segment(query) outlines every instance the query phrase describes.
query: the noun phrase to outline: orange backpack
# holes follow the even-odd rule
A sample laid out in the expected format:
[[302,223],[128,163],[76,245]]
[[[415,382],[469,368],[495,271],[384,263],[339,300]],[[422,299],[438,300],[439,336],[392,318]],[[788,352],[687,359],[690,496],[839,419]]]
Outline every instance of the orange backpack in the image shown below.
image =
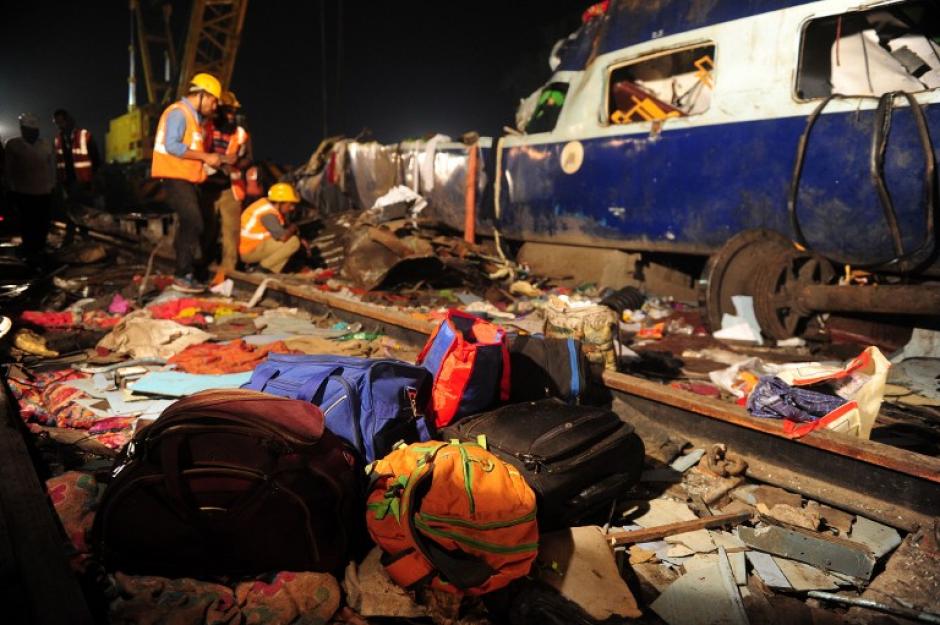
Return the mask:
[[535,495],[518,471],[477,444],[430,441],[399,447],[370,467],[371,485],[367,508],[367,523],[370,534],[383,551],[383,563],[392,580],[407,589],[426,583],[433,588],[469,595],[479,595],[498,589],[527,574],[537,554],[538,542]]

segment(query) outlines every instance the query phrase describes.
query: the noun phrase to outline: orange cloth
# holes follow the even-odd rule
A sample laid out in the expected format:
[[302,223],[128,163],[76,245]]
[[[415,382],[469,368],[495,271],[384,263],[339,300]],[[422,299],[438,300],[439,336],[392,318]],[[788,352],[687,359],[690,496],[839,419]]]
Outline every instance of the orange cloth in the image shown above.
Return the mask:
[[252,346],[241,340],[225,343],[207,343],[191,346],[169,359],[169,363],[176,365],[179,370],[193,374],[225,374],[251,371],[271,353],[299,353],[288,348],[283,340],[260,346]]

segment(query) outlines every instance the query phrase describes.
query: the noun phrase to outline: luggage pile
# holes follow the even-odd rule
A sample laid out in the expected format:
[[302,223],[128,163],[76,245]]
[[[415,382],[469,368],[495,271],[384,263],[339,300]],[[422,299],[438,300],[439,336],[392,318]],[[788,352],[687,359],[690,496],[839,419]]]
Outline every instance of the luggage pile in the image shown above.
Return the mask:
[[591,394],[588,364],[577,340],[508,335],[500,328],[466,313],[449,312],[414,364],[389,359],[271,354],[255,368],[242,390],[208,390],[176,401],[151,426],[138,430],[113,467],[112,478],[95,517],[92,537],[105,568],[135,574],[183,577],[253,575],[274,571],[307,571],[340,574],[350,560],[361,560],[375,544],[388,577],[402,588],[419,592],[430,589],[460,596],[486,595],[528,575],[538,554],[540,533],[587,523],[606,523],[614,505],[639,481],[645,451],[639,437],[609,409],[586,403]]

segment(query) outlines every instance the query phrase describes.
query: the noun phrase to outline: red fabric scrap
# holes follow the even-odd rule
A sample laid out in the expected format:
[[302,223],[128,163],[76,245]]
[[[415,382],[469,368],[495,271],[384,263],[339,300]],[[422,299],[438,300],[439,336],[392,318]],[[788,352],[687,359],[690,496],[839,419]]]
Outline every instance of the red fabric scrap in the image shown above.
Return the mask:
[[589,7],[582,15],[582,22],[586,23],[595,18],[603,15],[608,11],[610,0],[604,0]]
[[20,320],[26,323],[48,329],[66,329],[76,326],[76,318],[75,314],[69,311],[61,312],[39,311],[24,311],[20,316]]
[[298,353],[289,349],[283,341],[279,341],[260,346],[252,346],[241,339],[227,343],[207,343],[191,346],[169,359],[169,363],[174,364],[182,371],[194,374],[224,374],[251,371],[271,353]]
[[148,306],[149,310],[154,319],[169,319],[184,325],[203,325],[207,322],[203,314],[211,314],[220,308],[240,309],[240,306],[222,302],[192,298],[182,298]]

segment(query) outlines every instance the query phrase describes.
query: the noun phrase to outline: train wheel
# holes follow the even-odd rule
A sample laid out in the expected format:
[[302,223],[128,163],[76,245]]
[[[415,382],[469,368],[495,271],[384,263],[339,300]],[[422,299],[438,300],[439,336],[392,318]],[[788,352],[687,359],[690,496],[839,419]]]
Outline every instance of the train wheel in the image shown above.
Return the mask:
[[839,279],[835,268],[831,262],[819,256],[805,252],[791,250],[785,254],[765,264],[764,269],[756,279],[755,312],[763,333],[773,339],[784,339],[804,334],[810,321],[814,317],[814,313],[799,306],[798,297],[802,288],[809,285],[822,284],[833,284]]
[[761,230],[747,230],[729,239],[718,252],[709,258],[705,276],[707,282],[705,302],[709,326],[714,331],[720,329],[723,314],[735,314],[735,308],[731,300],[731,296],[742,295],[754,296],[757,292],[755,281],[768,261],[773,261],[793,248],[792,243],[785,237],[773,231]]

